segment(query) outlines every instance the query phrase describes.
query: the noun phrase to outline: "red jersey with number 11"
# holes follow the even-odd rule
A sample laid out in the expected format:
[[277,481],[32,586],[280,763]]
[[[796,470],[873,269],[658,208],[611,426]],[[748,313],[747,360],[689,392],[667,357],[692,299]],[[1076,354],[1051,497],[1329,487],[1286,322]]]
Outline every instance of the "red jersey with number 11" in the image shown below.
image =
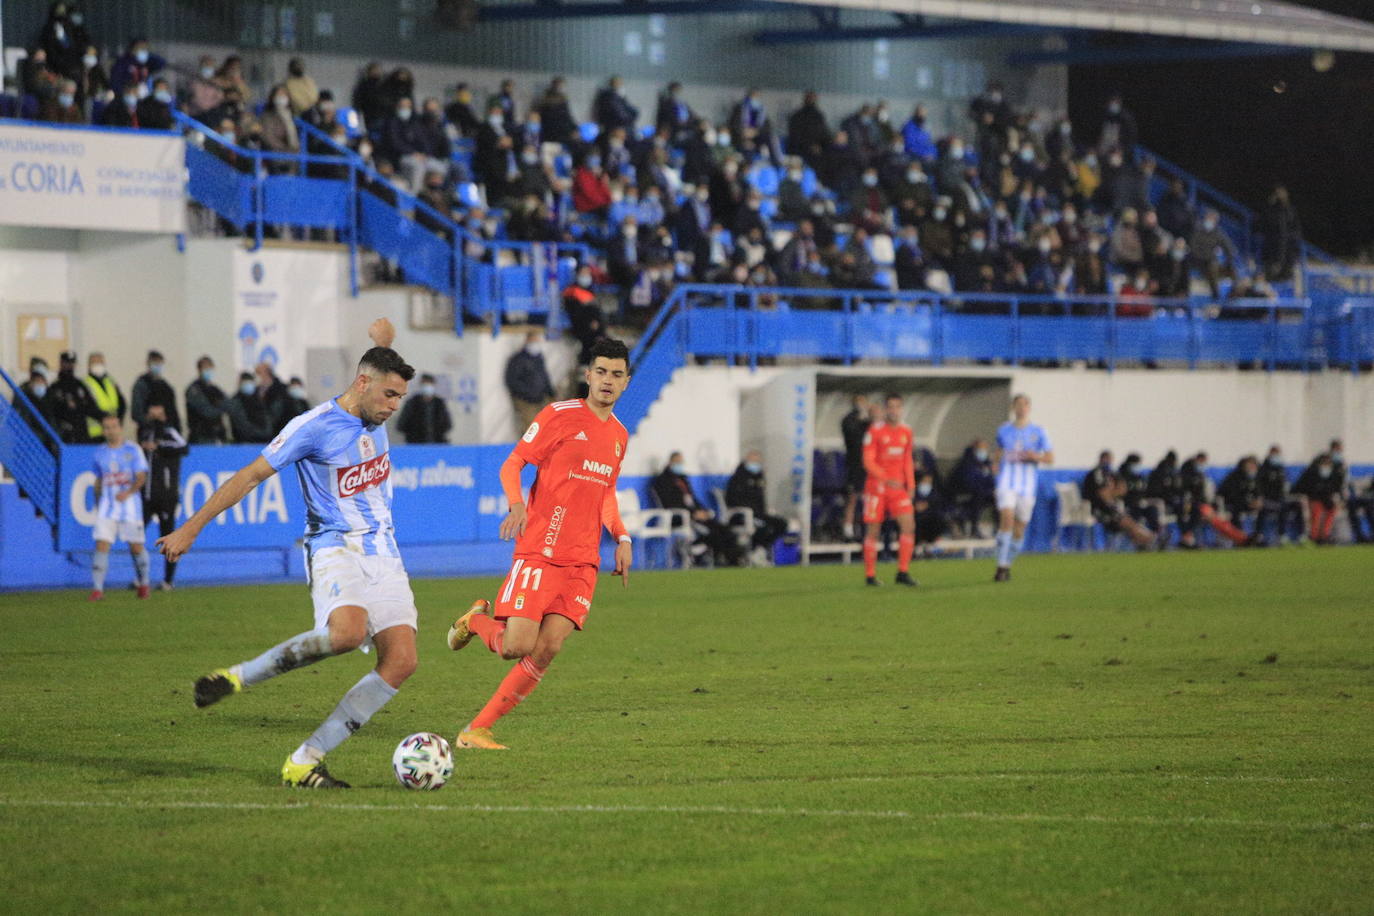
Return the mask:
[[616,484],[628,441],[628,431],[613,414],[603,421],[580,399],[551,403],[540,412],[515,447],[514,454],[538,469],[528,500],[526,532],[516,542],[514,558],[537,559],[556,566],[599,565],[603,502],[616,499]]

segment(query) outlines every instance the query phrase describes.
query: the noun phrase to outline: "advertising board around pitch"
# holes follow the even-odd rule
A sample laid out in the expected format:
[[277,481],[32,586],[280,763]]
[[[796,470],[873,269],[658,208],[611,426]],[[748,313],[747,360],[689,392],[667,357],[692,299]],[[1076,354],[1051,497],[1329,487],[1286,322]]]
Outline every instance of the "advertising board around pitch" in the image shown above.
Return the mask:
[[[390,479],[393,489],[393,516],[398,544],[460,544],[495,539],[498,526],[507,509],[497,474],[510,446],[394,445],[391,451]],[[292,547],[303,537],[304,508],[296,472],[289,468],[263,482],[239,504],[206,527],[196,542],[199,549],[264,549]],[[92,528],[95,521],[93,447],[73,446],[64,449],[60,486],[62,514],[58,532],[58,550],[84,552],[93,549]],[[193,446],[181,465],[181,500],[177,519],[179,523],[202,506],[217,487],[261,453],[260,447],[251,445]]]
[[178,233],[185,231],[186,191],[185,140],[171,132],[84,127],[72,128],[0,122],[0,224],[102,230]]

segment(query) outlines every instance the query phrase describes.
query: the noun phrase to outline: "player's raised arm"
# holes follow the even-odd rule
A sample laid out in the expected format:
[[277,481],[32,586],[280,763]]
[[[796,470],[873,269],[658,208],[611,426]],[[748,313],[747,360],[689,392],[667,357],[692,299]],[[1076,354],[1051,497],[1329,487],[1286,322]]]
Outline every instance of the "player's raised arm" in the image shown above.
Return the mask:
[[509,540],[524,534],[527,522],[527,511],[521,486],[521,473],[527,461],[517,453],[513,451],[500,468],[499,478],[510,509],[509,513],[500,526],[499,535],[502,540]]
[[237,504],[262,482],[277,472],[264,457],[260,456],[250,464],[240,469],[214,492],[204,505],[198,510],[181,526],[169,535],[159,538],[156,543],[163,554],[171,561],[176,561],[189,550],[198,535],[208,523],[221,513]]

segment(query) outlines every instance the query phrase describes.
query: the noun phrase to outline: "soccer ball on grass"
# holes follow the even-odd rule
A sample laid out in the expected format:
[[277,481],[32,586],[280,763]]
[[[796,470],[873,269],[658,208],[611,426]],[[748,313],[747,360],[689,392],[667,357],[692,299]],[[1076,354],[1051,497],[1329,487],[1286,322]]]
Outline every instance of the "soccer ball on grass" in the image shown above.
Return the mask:
[[400,785],[408,789],[423,790],[436,790],[443,787],[453,772],[453,760],[451,748],[445,738],[434,733],[420,732],[408,736],[399,743],[393,754],[393,770]]

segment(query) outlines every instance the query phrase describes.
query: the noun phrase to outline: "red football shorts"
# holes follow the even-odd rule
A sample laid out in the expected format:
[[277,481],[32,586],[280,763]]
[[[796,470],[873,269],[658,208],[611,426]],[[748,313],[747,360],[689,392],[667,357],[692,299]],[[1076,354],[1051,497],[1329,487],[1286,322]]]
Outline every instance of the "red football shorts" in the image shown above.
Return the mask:
[[562,566],[548,565],[538,560],[516,559],[498,593],[493,616],[499,620],[518,616],[540,622],[547,614],[557,614],[570,619],[578,630],[583,629],[595,589],[598,568],[590,565]]
[[910,495],[903,487],[883,487],[878,490],[865,490],[863,497],[863,522],[868,523],[880,523],[887,517],[893,518],[913,512],[913,506]]

